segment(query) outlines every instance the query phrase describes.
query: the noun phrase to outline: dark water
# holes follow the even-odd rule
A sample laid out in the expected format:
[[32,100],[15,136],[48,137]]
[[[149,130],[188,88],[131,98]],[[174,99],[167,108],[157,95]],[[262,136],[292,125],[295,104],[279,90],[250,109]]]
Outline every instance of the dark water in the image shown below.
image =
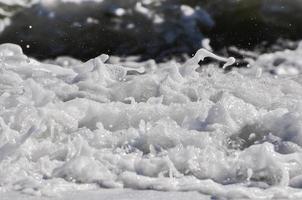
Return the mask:
[[[125,56],[130,55],[140,55],[143,59],[154,58],[161,60],[172,55],[176,56],[184,53],[191,54],[201,47],[200,41],[206,37],[211,39],[211,44],[217,51],[230,46],[236,46],[243,49],[269,48],[280,38],[295,40],[301,39],[302,33],[302,3],[297,0],[288,1],[276,0],[258,0],[224,1],[215,0],[201,1],[194,0],[186,1],[168,1],[162,6],[151,8],[165,19],[161,24],[154,24],[150,18],[132,9],[137,1],[130,1],[108,1],[102,4],[92,3],[74,4],[70,3],[60,4],[55,7],[47,7],[40,5],[22,9],[12,17],[12,24],[0,34],[0,43],[9,42],[21,45],[27,54],[40,59],[52,58],[63,55],[67,55],[84,60],[97,56],[102,53]],[[182,13],[180,5],[184,3],[201,10],[189,17]],[[131,9],[131,12],[121,17],[114,14],[117,8]]]

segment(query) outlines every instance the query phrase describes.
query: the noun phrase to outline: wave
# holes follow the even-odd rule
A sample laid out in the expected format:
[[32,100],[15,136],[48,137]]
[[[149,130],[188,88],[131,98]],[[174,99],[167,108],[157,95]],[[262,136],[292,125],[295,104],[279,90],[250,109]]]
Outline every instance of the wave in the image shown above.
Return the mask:
[[[15,190],[28,194],[52,196],[59,191],[87,189],[96,187],[115,188],[149,189],[165,191],[197,191],[219,198],[300,198],[302,166],[301,160],[302,130],[302,87],[300,58],[289,64],[296,69],[295,73],[271,73],[270,65],[278,61],[280,69],[283,63],[289,62],[301,53],[301,48],[291,51],[287,50],[273,54],[266,54],[250,63],[250,68],[234,69],[227,73],[216,64],[198,64],[206,56],[211,56],[229,64],[233,63],[235,59],[218,57],[204,50],[198,51],[194,57],[182,64],[174,60],[163,63],[157,63],[152,60],[141,62],[120,59],[103,54],[84,63],[73,58],[63,57],[45,62],[40,62],[23,54],[22,50],[19,46],[11,44],[1,44],[0,49],[1,68],[0,79],[0,180],[1,190]],[[281,56],[285,61],[279,62]]]

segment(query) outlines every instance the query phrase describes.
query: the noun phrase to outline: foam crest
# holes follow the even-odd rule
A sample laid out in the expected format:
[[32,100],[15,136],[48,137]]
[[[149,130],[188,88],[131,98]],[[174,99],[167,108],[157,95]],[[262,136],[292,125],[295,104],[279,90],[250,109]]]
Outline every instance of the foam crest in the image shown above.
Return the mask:
[[[19,46],[4,43],[0,48],[1,71],[0,78],[0,184],[3,189],[20,191],[27,194],[48,195],[64,190],[80,189],[86,184],[93,187],[122,188],[188,191],[197,191],[220,198],[258,198],[289,197],[293,195],[298,198],[301,193],[293,188],[301,188],[302,166],[301,162],[302,150],[302,104],[301,81],[295,77],[280,78],[272,76],[264,70],[261,77],[255,75],[254,68],[265,68],[260,65],[255,65],[248,69],[233,70],[227,73],[215,64],[198,64],[207,56],[226,63],[225,66],[234,63],[234,58],[223,58],[203,49],[199,50],[194,57],[182,64],[174,61],[164,63],[123,61],[117,59],[112,63],[108,55],[102,55],[84,63],[67,58],[60,58],[50,64],[37,61],[24,55]],[[254,63],[260,63],[261,58]]]

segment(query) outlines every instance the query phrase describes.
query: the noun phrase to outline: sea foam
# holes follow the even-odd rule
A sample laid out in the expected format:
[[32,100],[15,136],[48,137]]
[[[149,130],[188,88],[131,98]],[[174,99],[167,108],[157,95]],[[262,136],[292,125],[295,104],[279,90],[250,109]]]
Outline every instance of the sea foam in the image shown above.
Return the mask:
[[[235,58],[223,58],[204,50],[199,50],[194,57],[182,64],[172,60],[166,63],[122,61],[111,62],[108,55],[101,55],[84,63],[71,58],[62,57],[50,62],[40,62],[23,54],[22,50],[19,46],[11,44],[1,44],[0,52],[0,190],[5,191],[15,190],[29,194],[50,196],[65,190],[76,190],[99,187],[114,188],[151,189],[165,191],[196,191],[216,197],[237,198],[298,198],[301,194],[297,188],[302,187],[302,114],[302,83],[299,75],[282,77],[274,76],[264,66],[265,55],[254,61],[248,69],[236,69],[226,72],[216,64],[200,64],[206,55],[231,65]],[[271,54],[269,58],[277,58],[281,55],[299,53],[295,51]],[[264,69],[260,75],[258,69]]]

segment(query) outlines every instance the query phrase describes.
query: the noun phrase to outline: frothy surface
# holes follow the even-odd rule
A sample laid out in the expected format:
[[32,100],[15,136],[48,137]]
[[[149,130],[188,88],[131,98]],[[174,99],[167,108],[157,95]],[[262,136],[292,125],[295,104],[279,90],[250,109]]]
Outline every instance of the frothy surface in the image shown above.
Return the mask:
[[[294,76],[276,77],[268,73],[266,57],[261,57],[252,63],[249,69],[234,69],[227,74],[215,64],[199,65],[204,56],[212,56],[231,65],[234,60],[217,57],[204,50],[198,52],[194,57],[183,64],[173,61],[157,64],[152,60],[140,63],[111,58],[107,55],[102,55],[85,63],[69,58],[60,58],[54,61],[39,62],[24,55],[20,47],[12,44],[2,44],[0,48],[0,129],[0,191],[16,190],[29,194],[51,196],[66,190],[82,190],[100,187],[113,188],[151,189],[165,191],[196,191],[216,197],[239,198],[297,198],[302,195],[298,188],[302,187],[302,165],[301,161],[302,129],[302,83],[299,71]],[[270,55],[269,59],[276,59],[284,54],[299,55],[300,49]]]

